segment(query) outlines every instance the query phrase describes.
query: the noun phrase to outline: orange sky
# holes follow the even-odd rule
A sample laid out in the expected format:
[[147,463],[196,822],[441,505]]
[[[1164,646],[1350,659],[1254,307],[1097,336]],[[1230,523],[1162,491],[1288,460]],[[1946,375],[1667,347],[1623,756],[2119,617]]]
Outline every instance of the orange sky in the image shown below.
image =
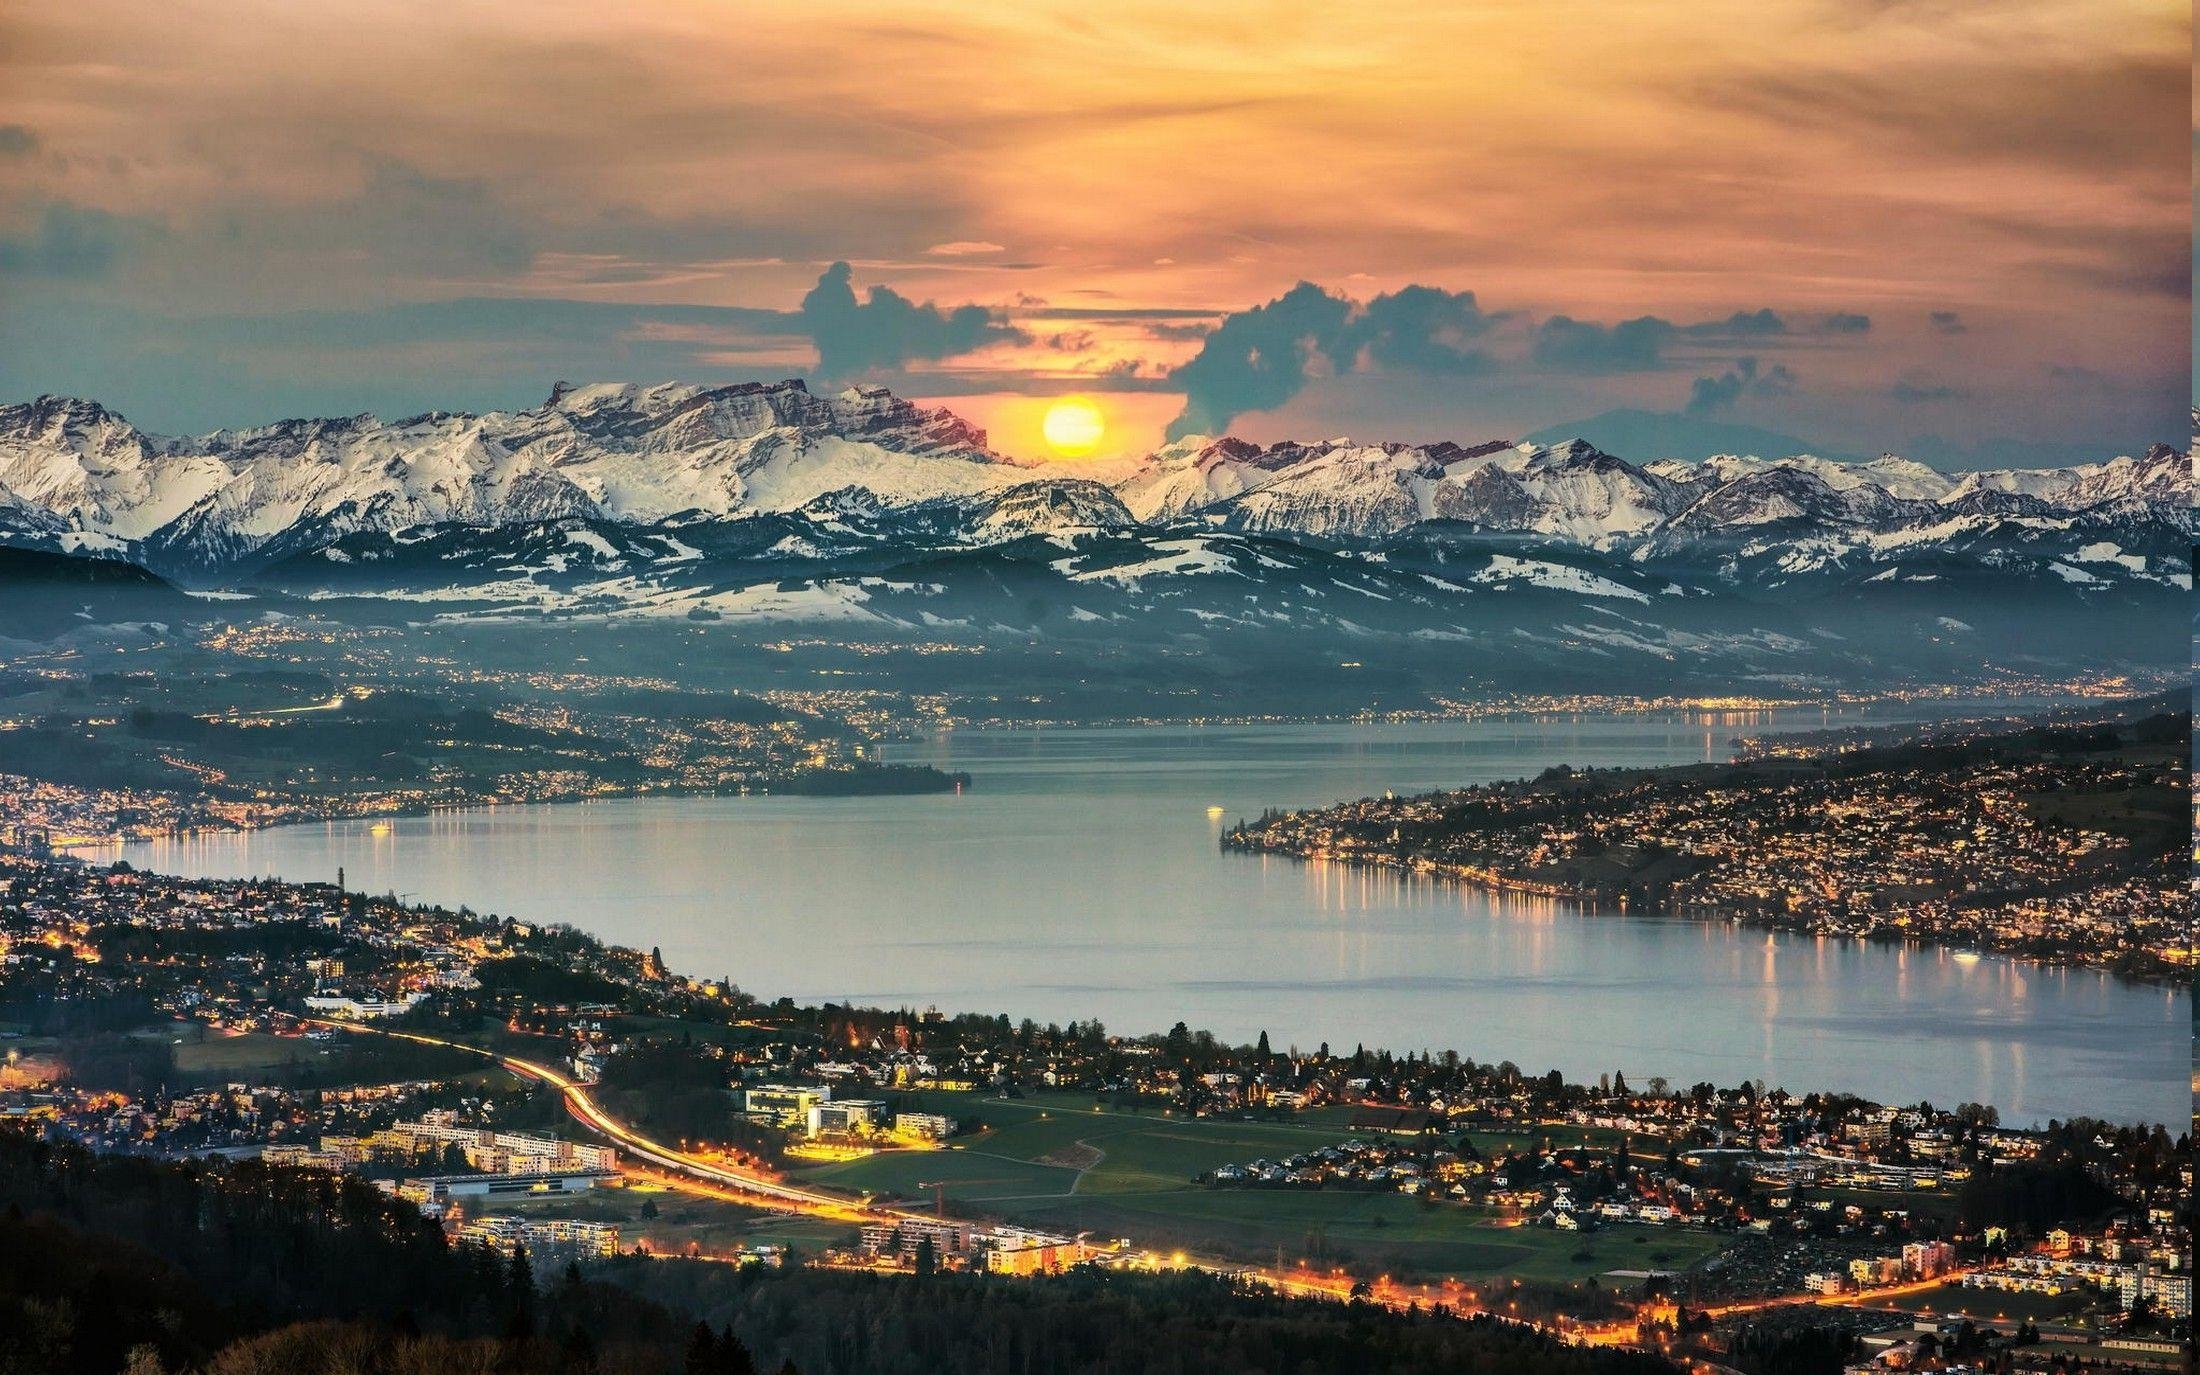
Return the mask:
[[[327,407],[351,389],[377,406],[531,400],[556,374],[652,364],[705,376],[816,372],[818,355],[802,332],[741,316],[664,318],[668,306],[791,312],[832,261],[915,302],[986,306],[1016,334],[961,353],[887,357],[880,380],[1012,416],[1017,392],[1117,392],[1125,434],[1159,431],[1202,327],[1310,281],[1359,302],[1415,284],[1473,295],[1494,316],[1489,367],[1473,383],[1368,359],[1312,377],[1281,406],[1243,413],[1247,429],[1511,432],[1618,404],[1673,409],[1746,356],[1785,363],[1793,383],[1747,388],[1722,413],[1870,448],[1911,435],[2025,431],[2123,442],[2180,414],[2189,366],[2190,9],[2153,0],[1600,3],[1492,0],[1358,12],[1298,3],[666,3],[78,1],[0,16],[0,270],[12,305],[0,341],[10,392],[65,385],[196,423],[266,406]],[[1537,360],[1539,322],[1655,316],[1681,326],[1769,308],[1789,320],[1869,316],[1867,337],[1802,328],[1757,342],[1690,335],[1645,366],[1585,373]]]

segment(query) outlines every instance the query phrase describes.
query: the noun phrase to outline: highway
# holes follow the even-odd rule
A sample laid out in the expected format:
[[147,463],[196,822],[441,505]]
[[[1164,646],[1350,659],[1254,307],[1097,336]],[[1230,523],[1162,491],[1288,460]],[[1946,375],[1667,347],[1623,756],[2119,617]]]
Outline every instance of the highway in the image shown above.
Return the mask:
[[[587,1084],[550,1065],[443,1038],[326,1018],[298,1017],[301,1023],[339,1032],[381,1036],[465,1052],[495,1062],[511,1072],[558,1089],[571,1116],[636,1159],[657,1167],[661,1183],[691,1185],[696,1192],[728,1201],[760,1199],[807,1214],[850,1223],[933,1218],[928,1210],[864,1204],[841,1195],[799,1187],[762,1173],[721,1164],[644,1136],[605,1111],[591,1095]],[[1350,1276],[1271,1270],[1144,1251],[1139,1258],[1156,1268],[1195,1268],[1242,1276],[1289,1294],[1338,1300],[1347,1298],[1356,1280]],[[1384,1281],[1374,1282],[1374,1301],[1401,1308],[1412,1302],[1444,1301],[1445,1293],[1431,1289],[1410,1290]],[[1451,1297],[1454,1308],[1464,1314],[1480,1310]]]
[[551,1066],[446,1039],[328,1019],[300,1018],[302,1022],[331,1030],[377,1035],[466,1052],[494,1061],[515,1074],[538,1080],[560,1091],[569,1115],[633,1156],[668,1171],[743,1194],[757,1196],[823,1216],[846,1221],[882,1220],[893,1216],[926,1217],[917,1211],[865,1207],[840,1196],[795,1186],[761,1173],[734,1168],[676,1149],[638,1133],[604,1111],[593,1099],[586,1084]]
[[[552,1066],[447,1039],[330,1019],[299,1017],[302,1023],[342,1032],[383,1036],[466,1052],[497,1063],[511,1072],[558,1089],[571,1116],[633,1157],[657,1167],[661,1183],[690,1185],[696,1192],[729,1201],[761,1199],[807,1214],[853,1223],[932,1218],[931,1211],[866,1204],[835,1194],[800,1187],[759,1172],[733,1167],[674,1148],[635,1131],[604,1110],[591,1095],[587,1084]],[[1242,1276],[1289,1294],[1338,1300],[1347,1298],[1355,1282],[1352,1276],[1280,1271],[1143,1252],[1142,1258],[1156,1267],[1195,1268]],[[1944,1278],[1844,1296],[1786,1295],[1726,1304],[1708,1310],[1715,1316],[1793,1305],[1867,1303],[1921,1291],[1957,1277]],[[1394,1285],[1386,1279],[1373,1283],[1372,1301],[1401,1309],[1412,1303],[1447,1303],[1461,1315],[1489,1311],[1448,1287]],[[1567,1340],[1598,1345],[1635,1345],[1634,1323],[1560,1327],[1532,1324]]]

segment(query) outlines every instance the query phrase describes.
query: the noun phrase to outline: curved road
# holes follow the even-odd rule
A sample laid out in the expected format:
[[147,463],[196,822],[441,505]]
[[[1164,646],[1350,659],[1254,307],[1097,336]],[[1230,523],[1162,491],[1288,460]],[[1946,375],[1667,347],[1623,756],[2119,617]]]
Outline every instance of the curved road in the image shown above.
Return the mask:
[[[328,1019],[301,1017],[300,1022],[333,1030],[383,1036],[462,1051],[493,1061],[514,1073],[549,1085],[559,1091],[571,1116],[637,1158],[714,1188],[791,1204],[799,1210],[841,1221],[884,1221],[902,1218],[929,1219],[933,1214],[919,1210],[866,1205],[842,1196],[795,1186],[763,1174],[722,1165],[673,1148],[638,1133],[603,1110],[590,1095],[587,1084],[551,1066],[446,1039]],[[1206,1265],[1178,1256],[1170,1264],[1243,1275],[1287,1293],[1337,1300],[1347,1297],[1352,1279],[1286,1273],[1233,1265]],[[1460,1303],[1457,1295],[1426,1286],[1414,1287],[1377,1283],[1374,1301],[1401,1308],[1413,1302],[1446,1302],[1463,1314],[1490,1311],[1472,1303]],[[1599,1327],[1545,1328],[1555,1335],[1592,1344],[1633,1345],[1632,1323]],[[1829,1302],[1815,1295],[1800,1295],[1741,1302],[1711,1310],[1715,1313],[1741,1312],[1759,1308]],[[1888,1297],[1928,1287],[1922,1284],[1845,1297],[1850,1302]]]
[[[337,1031],[382,1036],[466,1052],[497,1063],[513,1073],[548,1084],[559,1091],[571,1116],[637,1158],[712,1189],[770,1199],[814,1215],[851,1222],[933,1218],[929,1211],[864,1204],[845,1196],[794,1186],[767,1175],[722,1165],[671,1147],[634,1131],[596,1104],[585,1083],[549,1065],[442,1038],[326,1018],[298,1017],[299,1022]],[[1288,1273],[1241,1265],[1206,1263],[1177,1253],[1164,1259],[1161,1253],[1146,1252],[1156,1265],[1201,1269],[1247,1277],[1289,1294],[1337,1300],[1348,1298],[1353,1278]],[[1384,1282],[1375,1285],[1375,1301],[1396,1307],[1448,1297],[1458,1312],[1484,1311],[1426,1288],[1414,1290]]]
[[802,1206],[807,1210],[846,1220],[925,1216],[919,1212],[866,1207],[844,1197],[790,1185],[766,1175],[721,1165],[645,1137],[605,1112],[590,1095],[586,1084],[550,1066],[447,1039],[320,1018],[299,1018],[303,1022],[328,1029],[382,1036],[467,1052],[495,1062],[514,1073],[546,1083],[559,1091],[571,1116],[636,1157],[667,1170],[693,1177],[717,1186]]

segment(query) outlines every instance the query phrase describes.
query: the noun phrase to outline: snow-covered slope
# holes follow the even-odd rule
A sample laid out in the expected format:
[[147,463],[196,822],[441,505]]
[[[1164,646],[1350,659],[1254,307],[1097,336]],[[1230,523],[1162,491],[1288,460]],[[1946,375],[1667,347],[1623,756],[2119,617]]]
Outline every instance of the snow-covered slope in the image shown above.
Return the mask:
[[0,498],[48,511],[70,527],[141,544],[149,562],[187,572],[218,570],[261,556],[299,552],[362,530],[391,531],[449,523],[501,526],[579,517],[646,525],[696,513],[720,516],[795,509],[836,491],[859,487],[891,505],[973,496],[1030,481],[1034,474],[985,448],[985,434],[943,410],[924,411],[877,388],[854,388],[822,398],[793,382],[720,387],[559,386],[541,408],[479,416],[433,413],[391,423],[371,417],[287,422],[184,439],[149,436],[95,403],[47,398],[0,410]]
[[[148,435],[94,402],[48,398],[0,409],[0,543],[115,554],[189,581],[222,582],[310,554],[394,564],[402,544],[464,551],[462,562],[501,559],[499,531],[513,548],[540,546],[533,530],[659,531],[700,558],[782,561],[842,558],[858,551],[975,548],[1078,531],[1205,528],[1362,549],[1422,529],[1612,555],[1644,566],[1685,565],[1730,582],[1866,569],[1928,549],[2009,542],[2095,577],[2162,578],[2193,532],[2187,457],[2169,448],[2066,469],[1945,474],[1893,455],[1857,465],[1806,455],[1635,464],[1589,445],[1284,443],[1262,446],[1231,438],[1189,438],[1113,468],[1016,463],[988,449],[985,435],[944,409],[925,410],[875,387],[819,396],[795,381],[735,386],[560,384],[541,407],[515,412],[298,420],[189,438]],[[2085,560],[2076,551],[2097,544],[2120,549],[2122,560]]]

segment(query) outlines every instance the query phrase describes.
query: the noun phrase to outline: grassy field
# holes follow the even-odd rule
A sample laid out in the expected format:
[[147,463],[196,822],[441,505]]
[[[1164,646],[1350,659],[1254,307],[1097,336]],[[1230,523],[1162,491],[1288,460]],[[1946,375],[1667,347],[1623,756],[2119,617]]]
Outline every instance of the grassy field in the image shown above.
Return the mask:
[[[1095,1110],[1087,1095],[1041,1095],[1008,1101],[974,1094],[927,1093],[922,1109],[985,1122],[984,1132],[958,1138],[952,1150],[885,1154],[802,1171],[810,1183],[918,1200],[936,1180],[948,1199],[972,1211],[1057,1230],[1132,1237],[1142,1244],[1272,1263],[1277,1259],[1384,1269],[1395,1275],[1476,1279],[1500,1274],[1535,1281],[1578,1282],[1614,1269],[1681,1269],[1718,1250],[1717,1238],[1677,1229],[1614,1228],[1588,1236],[1516,1225],[1485,1210],[1385,1193],[1348,1191],[1211,1189],[1193,1179],[1222,1164],[1293,1154],[1351,1138],[1348,1109],[1323,1109],[1286,1122],[1244,1122]],[[1477,1142],[1495,1148],[1500,1137]]]
[[1614,1228],[1587,1236],[1515,1224],[1482,1210],[1449,1204],[1426,1204],[1399,1194],[1334,1191],[1185,1190],[1073,1200],[1023,1213],[1033,1223],[1071,1230],[1130,1235],[1149,1245],[1172,1245],[1269,1262],[1332,1264],[1409,1276],[1473,1279],[1502,1275],[1526,1280],[1572,1282],[1602,1275],[1609,1270],[1683,1269],[1718,1249],[1718,1239],[1695,1232],[1640,1228]]
[[932,1194],[926,1184],[939,1180],[947,1198],[960,1202],[989,1205],[1005,1201],[1069,1197],[1077,1176],[1074,1171],[1040,1165],[975,1149],[964,1150],[896,1152],[801,1171],[806,1180],[853,1193],[916,1199]]
[[2100,1307],[2104,1299],[2080,1292],[2056,1296],[1976,1290],[1950,1283],[1937,1289],[1872,1305],[1906,1313],[1959,1314],[1979,1318],[2033,1319],[2043,1323],[2058,1322]]
[[519,1082],[515,1077],[464,1052],[381,1038],[347,1037],[327,1042],[255,1032],[236,1035],[209,1034],[200,1040],[196,1029],[163,1026],[139,1034],[156,1039],[171,1039],[175,1074],[185,1084],[206,1085],[237,1081],[317,1088],[332,1088],[423,1079],[463,1080],[505,1088]]
[[187,1035],[174,1046],[175,1067],[184,1075],[210,1077],[251,1074],[257,1071],[329,1058],[325,1046],[299,1037],[282,1037],[256,1032],[232,1036],[213,1035],[202,1041],[194,1041]]
[[[631,1247],[639,1241],[655,1254],[722,1254],[754,1244],[784,1245],[811,1255],[826,1249],[852,1246],[856,1237],[855,1227],[813,1217],[777,1214],[770,1210],[699,1197],[651,1185],[591,1190],[574,1196],[496,1202],[486,1210],[537,1219],[564,1218],[614,1222],[620,1226],[622,1246]],[[653,1207],[656,1217],[643,1217],[645,1207]]]
[[1903,1190],[1897,1191],[1830,1189],[1809,1189],[1798,1192],[1799,1205],[1812,1200],[1830,1200],[1837,1209],[1853,1204],[1871,1211],[1890,1209],[1906,1210],[1920,1217],[1954,1218],[1960,1210],[1959,1200],[1954,1190]]

